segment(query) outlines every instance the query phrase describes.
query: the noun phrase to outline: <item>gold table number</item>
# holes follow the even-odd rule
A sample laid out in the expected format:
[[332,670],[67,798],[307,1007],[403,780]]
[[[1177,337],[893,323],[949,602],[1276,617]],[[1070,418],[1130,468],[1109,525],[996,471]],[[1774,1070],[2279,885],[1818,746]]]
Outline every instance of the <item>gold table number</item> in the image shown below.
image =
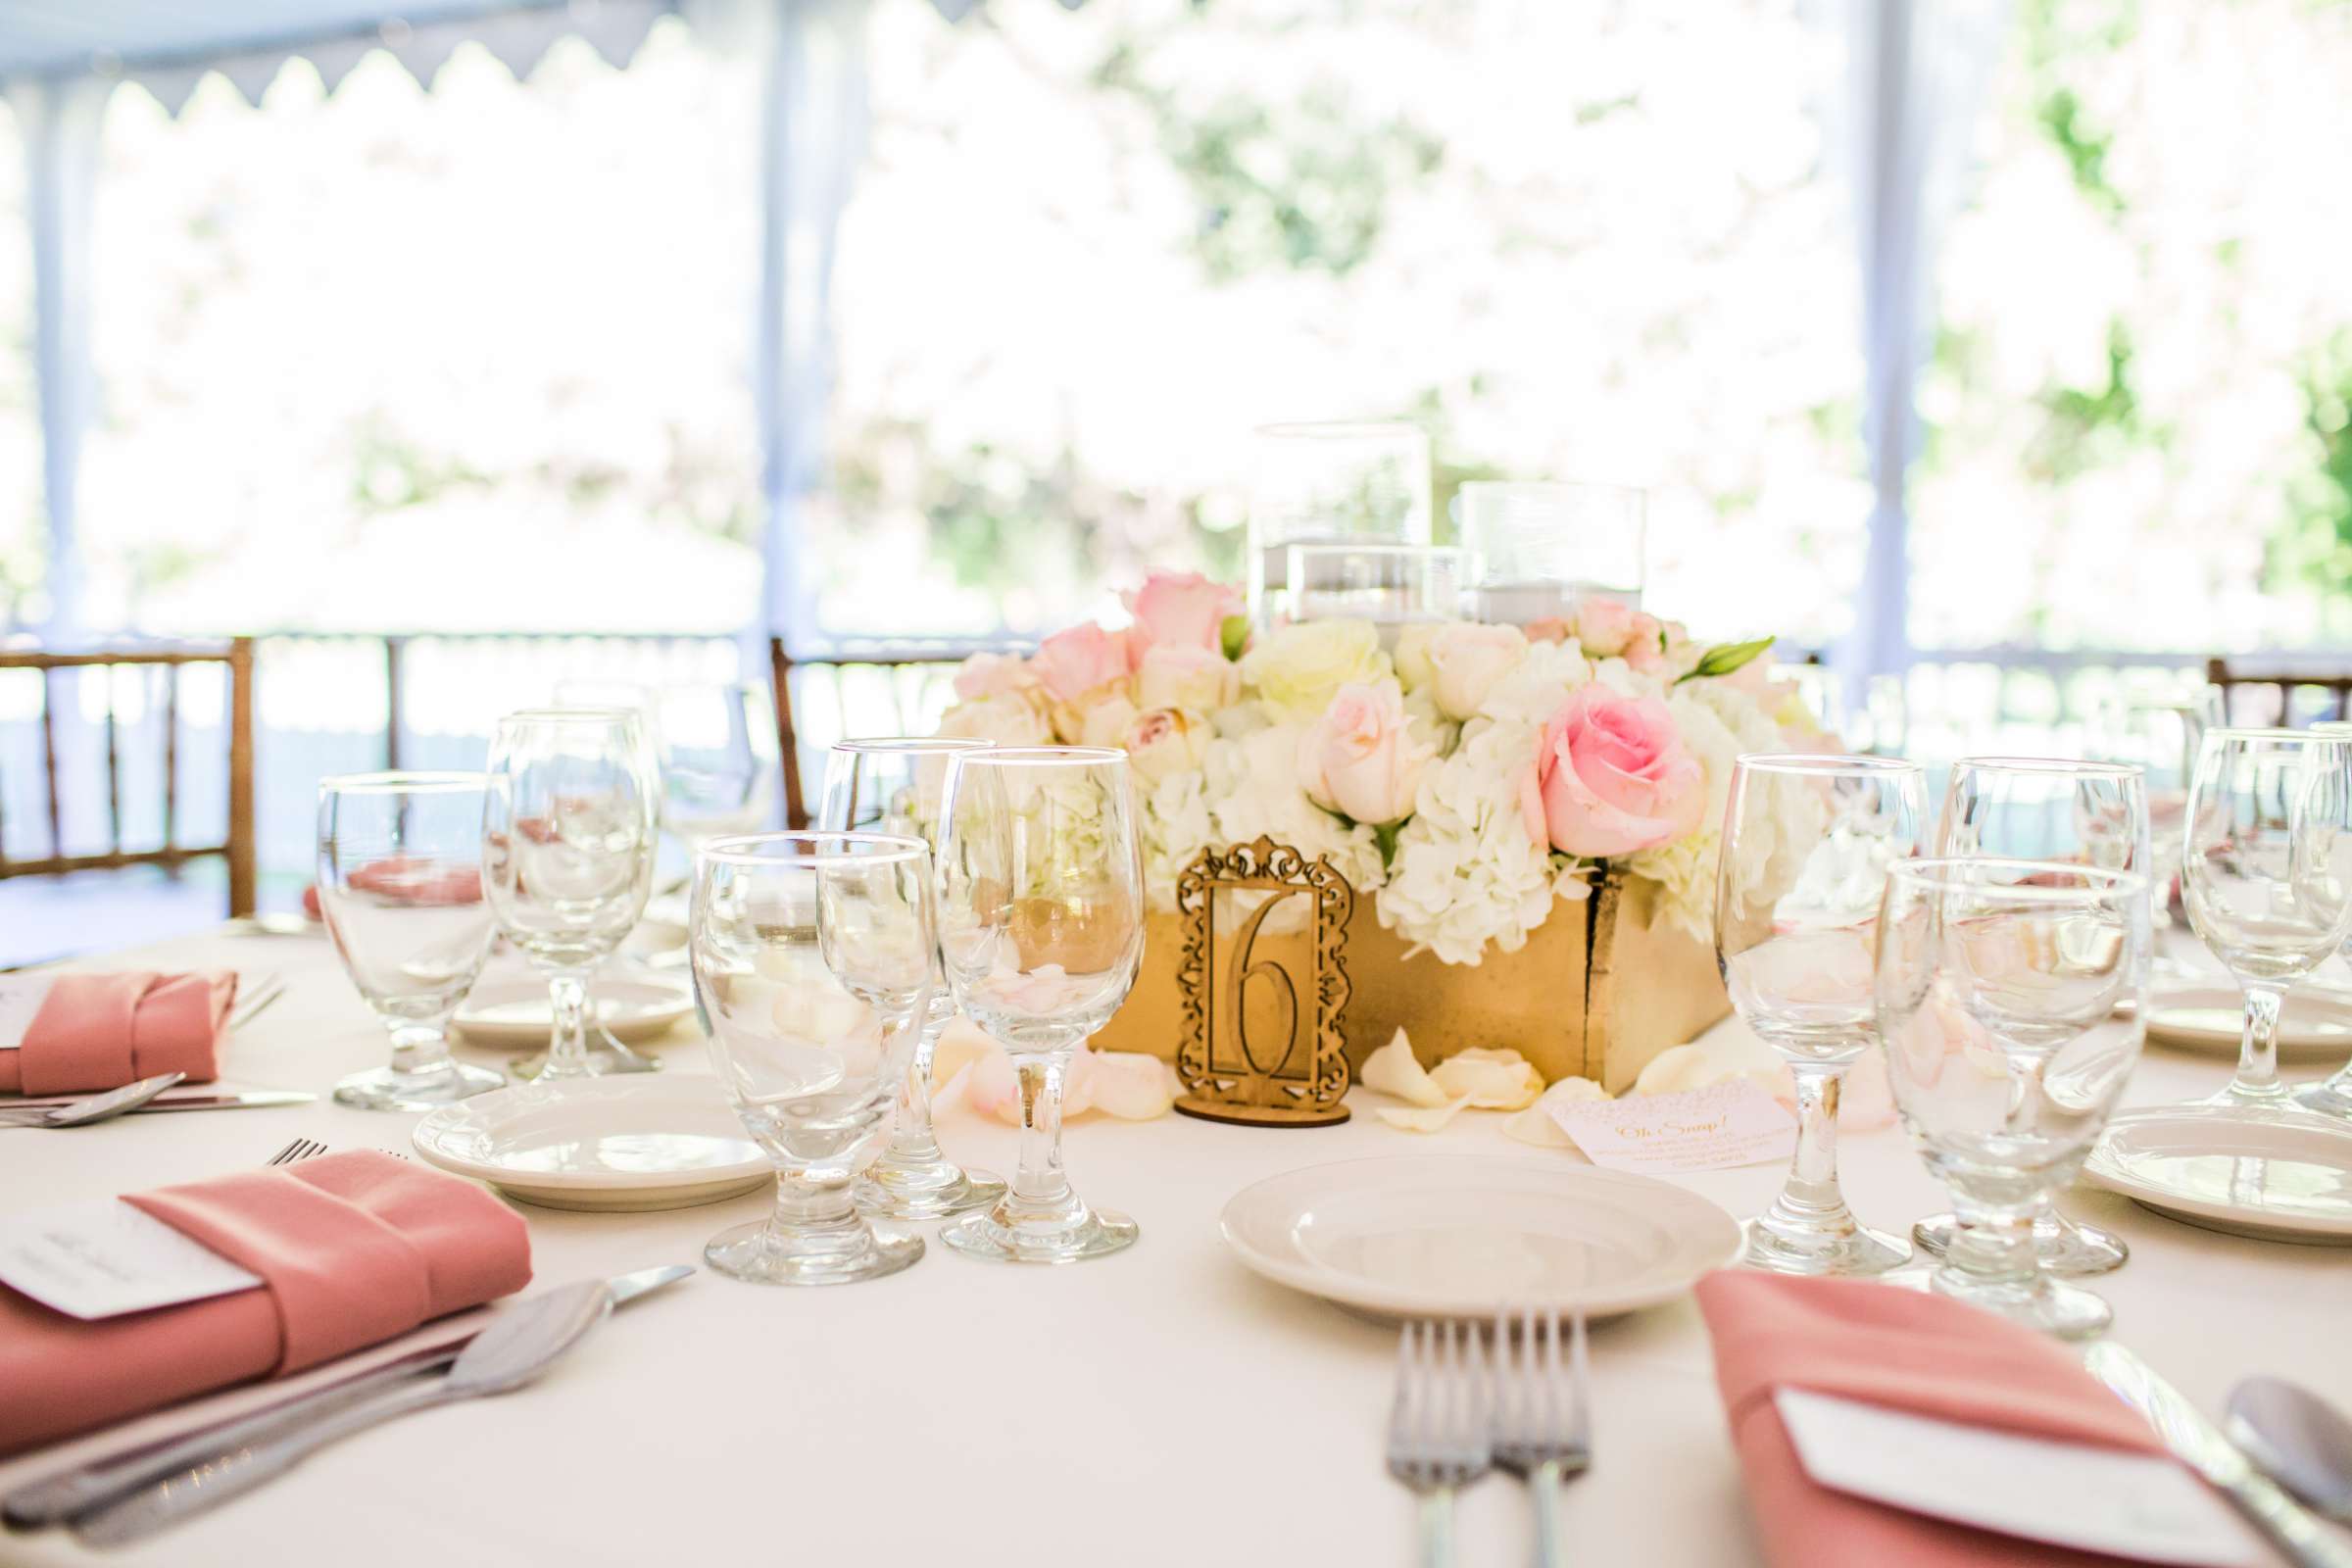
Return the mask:
[[[1298,850],[1262,836],[1252,844],[1204,849],[1177,879],[1177,904],[1185,935],[1177,978],[1183,1005],[1183,1030],[1175,1066],[1187,1093],[1174,1103],[1179,1112],[1210,1120],[1260,1126],[1316,1126],[1343,1123],[1350,1114],[1342,1102],[1351,1079],[1341,1028],[1350,989],[1344,951],[1355,895],[1349,882],[1323,857],[1309,863]],[[1220,893],[1264,895],[1230,933],[1219,929]],[[1275,910],[1295,910],[1302,898],[1309,905],[1310,930],[1296,934],[1263,930]],[[1281,1027],[1267,1027],[1269,1014],[1279,1014]]]

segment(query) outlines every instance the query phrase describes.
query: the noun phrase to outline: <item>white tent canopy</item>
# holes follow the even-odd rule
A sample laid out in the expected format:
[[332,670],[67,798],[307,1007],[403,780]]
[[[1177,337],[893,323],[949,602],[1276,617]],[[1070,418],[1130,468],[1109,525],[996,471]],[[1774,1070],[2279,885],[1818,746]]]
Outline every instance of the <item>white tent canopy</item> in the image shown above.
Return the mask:
[[[810,625],[797,535],[804,499],[819,484],[830,363],[830,286],[836,228],[862,153],[865,124],[864,26],[868,0],[14,0],[0,12],[0,75],[24,132],[36,300],[35,349],[50,539],[53,640],[80,632],[75,493],[82,434],[94,400],[89,346],[90,214],[104,101],[119,81],[138,81],[176,114],[205,74],[220,72],[256,105],[289,58],[310,60],[331,91],[368,51],[385,49],[427,88],[460,44],[476,41],[521,75],[563,35],[579,34],[616,67],[626,66],[660,16],[677,12],[717,48],[758,52],[764,63],[760,296],[752,330],[765,521],[760,634]],[[1913,395],[1933,318],[1926,289],[1939,219],[1959,207],[1959,156],[1999,37],[2004,0],[1816,0],[1816,7],[1848,30],[1852,93],[1841,136],[1854,199],[1869,359],[1865,430],[1875,500],[1857,625],[1839,660],[1850,680],[1908,664],[1905,476],[1918,446]],[[929,0],[952,22],[984,0]]]

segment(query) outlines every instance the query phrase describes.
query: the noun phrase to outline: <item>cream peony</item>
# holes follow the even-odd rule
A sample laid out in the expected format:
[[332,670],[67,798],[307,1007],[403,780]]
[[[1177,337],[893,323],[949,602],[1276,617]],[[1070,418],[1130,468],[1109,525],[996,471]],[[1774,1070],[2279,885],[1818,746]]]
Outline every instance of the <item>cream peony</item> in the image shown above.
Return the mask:
[[1244,680],[1278,717],[1295,723],[1318,717],[1334,694],[1346,684],[1378,680],[1391,674],[1391,662],[1380,646],[1377,628],[1368,620],[1331,619],[1284,625],[1260,636],[1240,664]]
[[1454,621],[1441,626],[1429,640],[1426,652],[1432,689],[1440,711],[1458,722],[1476,715],[1494,685],[1524,663],[1530,650],[1526,636],[1517,627]]
[[1413,736],[1397,684],[1390,678],[1376,683],[1342,686],[1322,714],[1300,737],[1298,763],[1301,785],[1314,804],[1362,823],[1383,826],[1410,813],[1421,773],[1435,754]]
[[1074,738],[1079,745],[1101,748],[1122,748],[1138,713],[1136,706],[1123,695],[1114,691],[1079,710],[1079,725]]
[[1235,703],[1239,696],[1241,681],[1239,668],[1219,652],[1173,646],[1154,646],[1145,653],[1137,673],[1137,702],[1142,709],[1183,709],[1206,715]]
[[1015,747],[1049,745],[1054,738],[1048,718],[1037,703],[1022,695],[1007,693],[968,700],[952,707],[942,718],[937,733],[946,737],[986,740],[1000,746]]

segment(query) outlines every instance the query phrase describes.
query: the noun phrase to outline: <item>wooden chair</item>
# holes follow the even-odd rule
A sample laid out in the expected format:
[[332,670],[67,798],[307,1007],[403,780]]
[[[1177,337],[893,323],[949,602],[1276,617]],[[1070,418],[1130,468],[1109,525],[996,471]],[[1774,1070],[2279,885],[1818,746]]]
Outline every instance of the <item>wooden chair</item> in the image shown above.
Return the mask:
[[[228,912],[231,917],[252,914],[256,906],[257,844],[255,812],[254,647],[251,638],[239,638],[219,649],[129,650],[66,653],[0,651],[0,671],[24,668],[41,672],[40,729],[49,855],[35,858],[9,858],[0,833],[0,878],[152,865],[175,868],[190,859],[220,856],[228,868]],[[152,849],[125,849],[118,722],[111,687],[103,720],[109,833],[107,851],[70,855],[65,852],[59,783],[58,672],[74,668],[163,667],[162,728],[164,733],[162,845]],[[177,840],[178,695],[182,667],[199,664],[221,664],[226,670],[228,750],[227,833],[222,842],[190,848]]]
[[2307,688],[2323,690],[2332,698],[2330,717],[2341,720],[2349,716],[2347,704],[2352,704],[2352,666],[2340,661],[2331,668],[2313,666],[2295,668],[2265,662],[2259,667],[2235,666],[2226,656],[2209,659],[2206,678],[2220,690],[2225,722],[2237,722],[2235,695],[2240,688],[2268,688],[2276,692],[2276,705],[2265,721],[2282,724],[2290,721],[2294,691]]
[[[790,654],[782,637],[770,636],[771,682],[789,827],[806,828],[809,822],[808,788],[802,777],[793,687],[795,673],[828,669],[833,674],[837,706],[846,733],[857,733],[850,726],[858,725],[865,734],[918,733],[930,715],[922,711],[929,694],[928,683],[945,679],[969,655],[985,652],[1026,654],[1031,649],[1006,643],[913,639],[838,647],[822,655],[803,658]],[[892,713],[888,725],[875,726],[851,717],[841,685],[845,672],[863,669],[883,672],[890,681]]]

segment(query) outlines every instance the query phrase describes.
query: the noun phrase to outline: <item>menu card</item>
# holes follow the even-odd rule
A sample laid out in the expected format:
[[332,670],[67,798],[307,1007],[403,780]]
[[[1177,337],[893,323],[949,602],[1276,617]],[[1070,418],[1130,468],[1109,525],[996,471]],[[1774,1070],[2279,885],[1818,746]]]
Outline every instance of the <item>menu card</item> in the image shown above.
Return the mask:
[[1548,1113],[1587,1157],[1605,1168],[1652,1174],[1716,1170],[1789,1159],[1794,1150],[1796,1123],[1792,1113],[1751,1079],[1735,1079],[1686,1093],[1554,1103]]
[[18,1050],[52,986],[54,976],[44,975],[0,977],[0,1050]]
[[0,1216],[0,1282],[57,1310],[88,1321],[257,1288],[265,1281],[166,1223],[120,1200],[103,1198],[39,1212]]

